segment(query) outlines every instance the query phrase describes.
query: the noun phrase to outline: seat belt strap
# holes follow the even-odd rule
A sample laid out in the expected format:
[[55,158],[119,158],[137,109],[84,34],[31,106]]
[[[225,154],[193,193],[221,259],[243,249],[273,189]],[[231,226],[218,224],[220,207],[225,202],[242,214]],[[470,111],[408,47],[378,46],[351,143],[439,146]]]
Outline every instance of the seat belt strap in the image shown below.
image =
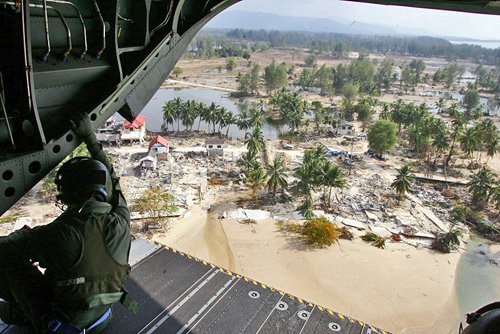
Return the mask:
[[83,331],[89,331],[99,325],[107,319],[111,312],[111,307],[110,307],[105,314],[92,325],[88,328]]

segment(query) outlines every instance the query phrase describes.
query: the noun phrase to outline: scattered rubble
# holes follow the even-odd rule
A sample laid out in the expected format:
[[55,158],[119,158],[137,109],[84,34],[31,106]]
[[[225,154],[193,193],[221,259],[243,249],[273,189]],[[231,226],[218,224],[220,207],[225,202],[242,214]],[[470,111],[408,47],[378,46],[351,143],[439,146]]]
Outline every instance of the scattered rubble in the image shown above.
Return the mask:
[[[333,191],[330,206],[321,191],[315,192],[316,214],[342,225],[348,238],[352,237],[348,231],[348,227],[370,232],[394,242],[400,241],[419,246],[426,244],[425,240],[432,239],[437,232],[448,231],[448,208],[453,206],[449,198],[458,195],[456,191],[440,191],[431,186],[417,183],[410,194],[398,204],[394,191],[390,185],[393,178],[390,173],[377,171],[378,165],[367,168],[364,161],[353,167],[354,177],[350,177],[346,189]],[[115,148],[109,148],[108,153],[113,156],[115,169],[122,177],[122,187],[130,204],[140,197],[142,192],[149,187],[161,184],[169,189],[181,209],[175,216],[188,216],[193,205],[202,205],[209,209],[214,193],[230,191],[247,191],[248,187],[241,182],[241,177],[245,178],[236,162],[246,152],[246,148],[241,141],[228,142],[225,146],[223,156],[208,157],[204,145],[199,138],[183,138],[169,137],[170,151],[165,160],[159,160],[155,169],[141,168],[139,164],[140,159],[147,155],[147,147],[138,146]],[[290,202],[282,202],[275,196],[261,193],[257,199],[238,201],[241,209],[225,212],[221,219],[227,217],[242,222],[257,221],[271,217],[277,220],[304,220],[303,216],[296,210],[302,199],[296,199]],[[267,161],[271,161],[275,157],[281,157],[291,169],[299,162],[305,147],[310,147],[311,143],[295,143],[286,147],[278,141],[267,141],[265,156]],[[50,222],[58,213],[45,213],[44,222]],[[146,218],[136,212],[131,213],[132,220]],[[328,141],[329,149],[341,150],[340,146]],[[35,219],[31,224],[37,224],[40,219]],[[336,157],[331,157],[332,161],[337,161]]]

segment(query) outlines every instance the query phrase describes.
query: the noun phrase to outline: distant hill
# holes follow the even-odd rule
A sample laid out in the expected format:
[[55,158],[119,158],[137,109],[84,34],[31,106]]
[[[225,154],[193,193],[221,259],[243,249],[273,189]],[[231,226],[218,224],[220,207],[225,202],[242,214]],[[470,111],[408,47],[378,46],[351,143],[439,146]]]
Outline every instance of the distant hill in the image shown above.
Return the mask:
[[234,29],[261,30],[292,31],[303,32],[326,33],[352,34],[359,35],[387,35],[391,36],[412,35],[429,35],[424,31],[419,31],[381,25],[369,24],[361,22],[352,22],[347,24],[345,19],[327,19],[304,17],[281,16],[281,15],[266,13],[234,10],[232,11],[225,11],[218,15],[205,26],[211,29]]

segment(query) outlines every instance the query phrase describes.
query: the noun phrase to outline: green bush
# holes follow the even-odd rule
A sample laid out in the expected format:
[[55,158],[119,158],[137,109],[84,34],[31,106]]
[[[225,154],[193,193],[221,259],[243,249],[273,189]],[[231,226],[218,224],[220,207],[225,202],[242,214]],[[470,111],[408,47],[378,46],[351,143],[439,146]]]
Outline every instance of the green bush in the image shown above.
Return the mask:
[[329,222],[325,217],[321,217],[319,218],[315,218],[306,222],[302,228],[301,233],[306,239],[306,243],[310,244],[322,246],[329,246],[338,241],[339,238],[342,233],[342,229],[333,223]]

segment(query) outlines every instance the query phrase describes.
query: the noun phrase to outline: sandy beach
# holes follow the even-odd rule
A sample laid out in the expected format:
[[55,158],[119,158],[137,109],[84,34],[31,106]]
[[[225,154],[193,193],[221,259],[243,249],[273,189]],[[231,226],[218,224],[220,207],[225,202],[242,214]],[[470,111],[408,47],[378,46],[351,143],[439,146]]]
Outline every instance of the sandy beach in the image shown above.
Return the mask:
[[[405,244],[388,242],[386,249],[378,249],[358,239],[353,241],[341,240],[340,244],[325,248],[316,248],[304,245],[296,236],[279,231],[273,218],[262,220],[255,224],[245,224],[231,218],[217,219],[220,212],[237,208],[230,203],[239,197],[241,193],[217,193],[217,204],[208,212],[199,207],[195,208],[189,217],[173,221],[167,234],[154,236],[156,241],[229,269],[270,286],[338,312],[396,333],[457,333],[460,316],[455,306],[454,283],[455,268],[460,256],[456,253],[443,255],[424,248],[419,249]],[[213,200],[214,195],[210,193],[209,198]]]

